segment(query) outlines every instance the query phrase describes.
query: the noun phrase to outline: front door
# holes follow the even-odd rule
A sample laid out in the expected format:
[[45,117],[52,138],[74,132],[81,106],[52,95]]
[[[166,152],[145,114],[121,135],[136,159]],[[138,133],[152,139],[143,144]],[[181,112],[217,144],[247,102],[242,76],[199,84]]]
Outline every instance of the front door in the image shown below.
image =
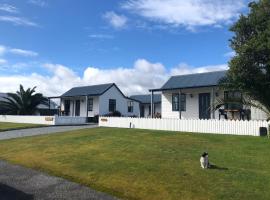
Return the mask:
[[76,100],[75,109],[75,116],[80,116],[80,100]]
[[211,118],[210,105],[210,93],[203,93],[199,94],[199,118],[202,119],[209,119]]
[[144,117],[145,115],[145,109],[144,105],[141,105],[140,108],[140,117]]

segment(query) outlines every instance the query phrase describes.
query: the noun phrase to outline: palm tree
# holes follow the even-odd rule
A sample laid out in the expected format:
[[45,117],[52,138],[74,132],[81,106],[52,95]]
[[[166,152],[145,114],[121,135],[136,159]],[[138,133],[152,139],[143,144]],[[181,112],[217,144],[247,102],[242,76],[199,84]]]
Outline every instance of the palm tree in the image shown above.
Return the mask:
[[15,93],[7,93],[8,97],[3,97],[3,100],[0,100],[0,106],[4,111],[5,109],[5,114],[16,115],[34,115],[38,109],[38,105],[42,104],[44,105],[48,105],[48,99],[44,97],[41,93],[35,93],[35,91],[36,87],[26,89],[25,91],[22,85],[20,85],[20,90]]

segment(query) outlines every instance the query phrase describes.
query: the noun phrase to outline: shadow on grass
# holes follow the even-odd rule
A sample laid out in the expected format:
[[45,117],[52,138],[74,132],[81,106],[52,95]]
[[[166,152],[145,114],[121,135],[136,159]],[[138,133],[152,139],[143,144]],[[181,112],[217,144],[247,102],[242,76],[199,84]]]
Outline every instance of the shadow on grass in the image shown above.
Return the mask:
[[220,167],[216,165],[212,165],[212,163],[209,169],[208,167],[208,169],[212,170],[210,169],[225,171],[223,170],[228,170],[228,168]]
[[3,200],[32,200],[34,199],[33,195],[27,194],[23,192],[11,187],[4,184],[1,184],[0,182],[0,199]]

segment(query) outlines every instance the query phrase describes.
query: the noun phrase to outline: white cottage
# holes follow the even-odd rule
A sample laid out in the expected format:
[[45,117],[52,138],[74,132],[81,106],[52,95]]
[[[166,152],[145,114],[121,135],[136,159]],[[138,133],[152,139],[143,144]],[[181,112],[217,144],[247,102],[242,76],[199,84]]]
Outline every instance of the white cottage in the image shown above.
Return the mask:
[[106,115],[113,112],[118,111],[124,116],[139,116],[140,114],[139,106],[139,102],[135,100],[129,98],[125,96],[117,86],[117,85],[113,83],[108,83],[110,84],[90,85],[92,86],[75,87],[69,90],[60,96],[60,103],[61,115],[68,116],[93,117],[99,115]]
[[245,119],[266,119],[266,115],[261,111],[252,107],[250,108],[243,106],[234,107],[237,105],[227,105],[218,110],[211,109],[216,102],[218,98],[241,97],[241,93],[234,91],[227,91],[221,90],[218,86],[219,81],[226,75],[226,71],[217,71],[215,72],[201,73],[195,74],[172,76],[162,87],[158,89],[153,89],[149,91],[153,94],[152,95],[156,92],[161,92],[161,112],[162,118],[169,118],[192,119],[218,119],[222,118]]

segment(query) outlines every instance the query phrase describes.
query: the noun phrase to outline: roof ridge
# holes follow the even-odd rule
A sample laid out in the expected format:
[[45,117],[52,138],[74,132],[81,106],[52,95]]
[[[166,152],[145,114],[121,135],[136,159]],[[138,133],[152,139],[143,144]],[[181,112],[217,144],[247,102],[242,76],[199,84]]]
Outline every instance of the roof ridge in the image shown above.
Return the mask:
[[220,70],[216,71],[205,72],[199,73],[201,72],[188,74],[178,75],[174,75],[170,77],[176,77],[183,76],[181,77],[186,76],[194,75],[203,74],[210,74],[211,73],[224,72],[229,70]]
[[77,88],[89,87],[96,86],[108,85],[112,85],[116,83],[105,83],[103,84],[99,84],[91,85],[79,86],[73,87],[70,89]]

